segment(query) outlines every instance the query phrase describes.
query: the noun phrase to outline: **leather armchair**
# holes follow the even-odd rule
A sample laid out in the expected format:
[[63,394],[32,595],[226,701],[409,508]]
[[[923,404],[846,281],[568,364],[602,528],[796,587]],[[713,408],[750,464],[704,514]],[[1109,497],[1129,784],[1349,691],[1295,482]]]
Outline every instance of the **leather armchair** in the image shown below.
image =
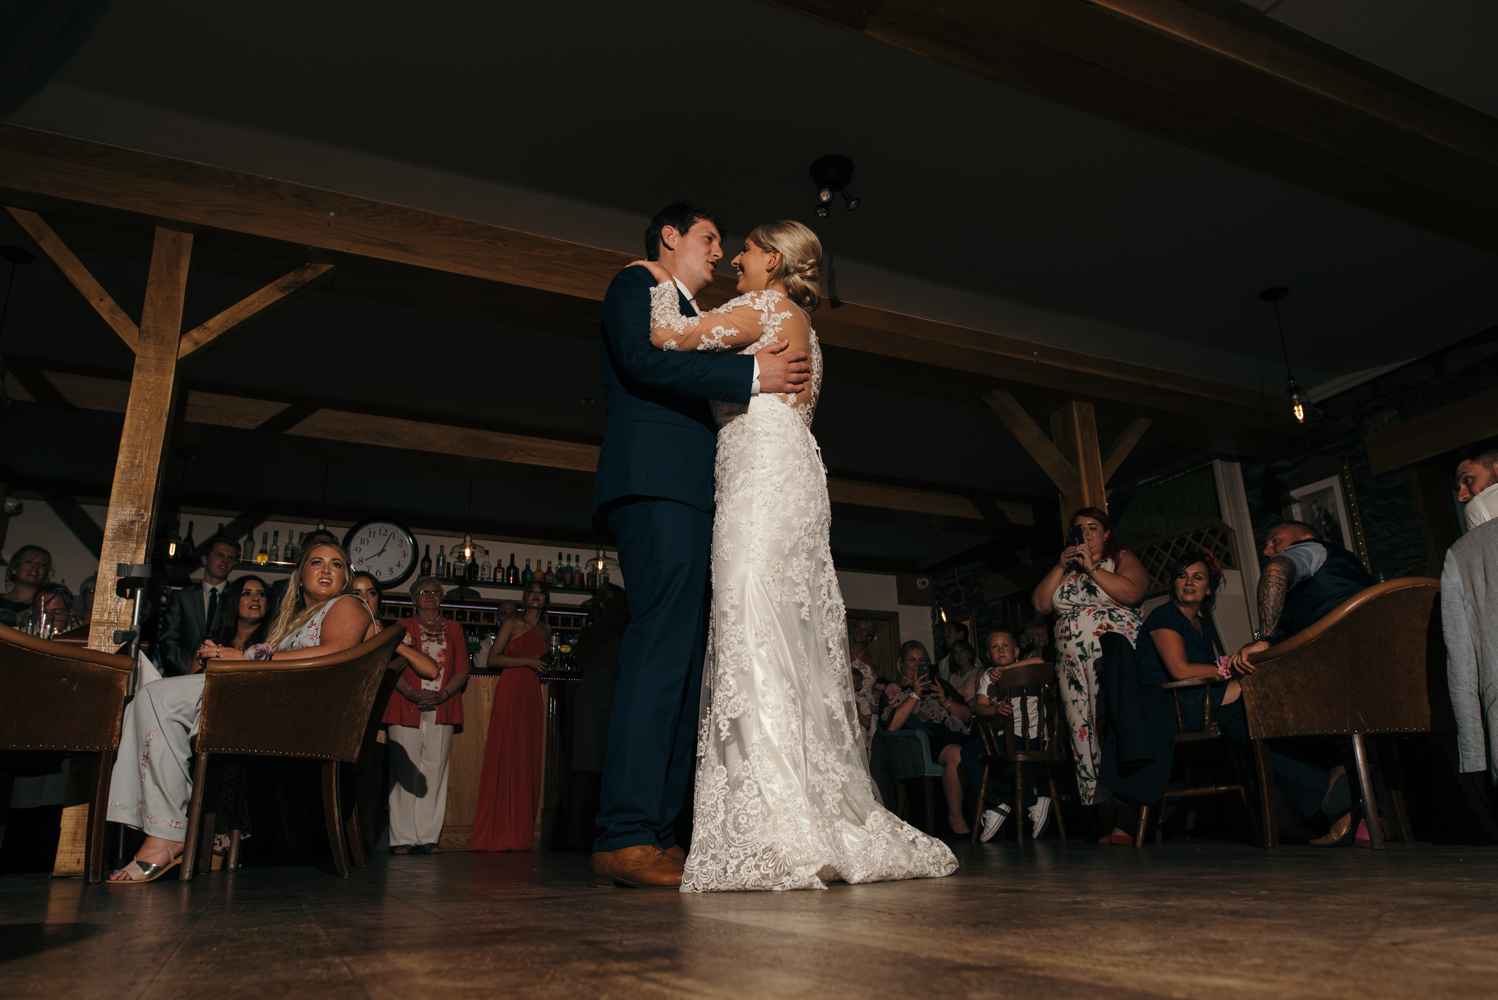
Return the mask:
[[354,763],[377,729],[379,715],[405,663],[393,653],[406,634],[404,628],[392,626],[353,648],[325,656],[285,661],[211,661],[206,668],[181,881],[190,881],[196,872],[208,762],[213,754],[321,760],[324,813],[335,868],[339,876],[347,876],[350,851],[358,852],[356,832],[346,830],[340,790],[340,765]]
[[73,756],[90,768],[89,830],[85,850],[86,881],[101,882],[106,805],[113,762],[119,746],[127,687],[136,665],[130,658],[28,636],[8,626],[0,625],[0,684],[8,694],[0,724],[0,807],[0,840],[3,836],[15,771],[46,756]]
[[1351,739],[1370,840],[1375,850],[1384,847],[1363,736],[1384,733],[1453,731],[1439,623],[1440,585],[1436,579],[1417,577],[1387,581],[1361,591],[1309,627],[1251,658],[1256,670],[1241,683],[1250,735],[1254,739],[1265,819],[1264,832],[1267,847],[1275,842],[1273,782],[1263,739],[1313,735],[1348,735]]

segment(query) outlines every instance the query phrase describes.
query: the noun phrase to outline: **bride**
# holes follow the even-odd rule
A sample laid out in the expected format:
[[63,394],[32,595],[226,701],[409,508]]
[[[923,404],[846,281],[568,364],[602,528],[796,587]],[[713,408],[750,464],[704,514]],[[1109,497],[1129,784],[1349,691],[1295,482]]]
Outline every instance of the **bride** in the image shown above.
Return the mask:
[[652,344],[662,350],[741,351],[749,355],[780,339],[811,357],[810,391],[788,395],[756,395],[748,405],[713,403],[719,430],[716,463],[716,510],[711,554],[713,598],[705,660],[692,845],[682,879],[682,891],[824,888],[829,879],[853,883],[949,875],[958,865],[949,847],[904,823],[880,805],[864,758],[847,654],[845,610],[829,547],[830,509],[821,454],[810,427],[822,383],[822,358],[808,315],[820,301],[817,279],[821,247],[814,233],[796,221],[781,221],[754,228],[733,263],[742,295],[699,317],[681,316],[675,280],[658,262],[639,262],[660,282],[651,292]]

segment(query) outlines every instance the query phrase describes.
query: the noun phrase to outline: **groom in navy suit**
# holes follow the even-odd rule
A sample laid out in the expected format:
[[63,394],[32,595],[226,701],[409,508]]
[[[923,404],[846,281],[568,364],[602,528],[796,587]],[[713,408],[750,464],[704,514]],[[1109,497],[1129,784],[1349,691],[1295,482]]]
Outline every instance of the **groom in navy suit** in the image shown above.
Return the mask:
[[[673,826],[691,784],[705,640],[714,495],[715,426],[708,400],[747,404],[753,393],[801,392],[810,375],[806,352],[788,352],[783,341],[753,355],[658,351],[650,342],[650,290],[656,281],[644,267],[627,267],[614,278],[603,302],[598,352],[609,416],[595,483],[594,518],[616,539],[632,617],[622,641],[597,824],[604,830],[595,845],[589,882],[595,886],[678,887],[686,852],[675,841]],[[660,262],[675,278],[682,314],[697,315],[695,296],[710,284],[722,252],[719,220],[705,206],[678,202],[660,211],[646,231],[646,257]]]

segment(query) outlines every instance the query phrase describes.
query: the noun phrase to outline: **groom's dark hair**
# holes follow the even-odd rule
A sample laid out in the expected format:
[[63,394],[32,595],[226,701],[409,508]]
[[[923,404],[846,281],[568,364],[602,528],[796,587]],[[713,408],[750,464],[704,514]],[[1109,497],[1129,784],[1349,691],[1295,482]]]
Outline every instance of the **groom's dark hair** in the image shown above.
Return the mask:
[[651,221],[645,234],[646,259],[652,261],[659,260],[662,230],[665,226],[669,226],[684,234],[699,220],[710,221],[722,234],[723,226],[716,214],[700,203],[682,201],[673,203],[660,210]]

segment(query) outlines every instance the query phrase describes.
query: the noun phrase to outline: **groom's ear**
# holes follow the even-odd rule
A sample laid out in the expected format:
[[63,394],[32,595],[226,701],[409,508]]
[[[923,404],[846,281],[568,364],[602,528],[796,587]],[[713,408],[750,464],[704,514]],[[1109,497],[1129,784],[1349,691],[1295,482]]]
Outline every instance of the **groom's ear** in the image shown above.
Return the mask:
[[676,243],[680,237],[679,231],[675,227],[668,225],[664,225],[661,230],[660,241],[663,246],[670,249],[674,252],[676,248]]

